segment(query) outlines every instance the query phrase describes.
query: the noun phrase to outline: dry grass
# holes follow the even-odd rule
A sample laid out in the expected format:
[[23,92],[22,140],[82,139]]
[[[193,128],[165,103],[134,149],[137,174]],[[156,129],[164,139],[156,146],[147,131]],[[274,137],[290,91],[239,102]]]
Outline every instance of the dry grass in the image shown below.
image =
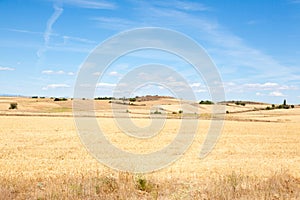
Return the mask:
[[32,179],[20,176],[15,178],[1,178],[0,190],[1,194],[0,199],[81,199],[300,199],[300,181],[286,172],[277,173],[267,178],[260,178],[232,172],[231,174],[195,179],[192,180],[178,179],[167,180],[163,179],[147,179],[140,175],[136,175],[125,173],[120,173],[115,175],[87,174],[76,176],[69,176],[50,177],[42,179],[37,177]]
[[[299,135],[300,125],[300,109],[266,112],[268,111],[250,113],[232,114],[233,119],[225,122],[223,133],[214,149],[209,156],[202,160],[198,158],[200,148],[210,124],[208,120],[200,120],[197,134],[192,145],[183,157],[170,166],[162,170],[148,174],[133,174],[117,172],[97,162],[84,148],[77,135],[73,119],[69,117],[0,116],[0,199],[300,199],[300,139]],[[163,147],[173,139],[177,132],[180,123],[180,119],[169,119],[162,132],[155,137],[141,142],[122,134],[111,118],[98,118],[100,124],[106,124],[102,128],[112,143],[128,151],[139,153],[152,152]],[[235,121],[236,118],[250,119],[259,118],[270,118],[272,122]],[[133,119],[137,125],[144,126],[150,122],[145,119]],[[33,99],[25,102],[17,101],[20,106],[33,104]],[[60,106],[52,106],[52,108],[67,107],[68,102],[63,102]],[[103,103],[98,109],[107,109]]]

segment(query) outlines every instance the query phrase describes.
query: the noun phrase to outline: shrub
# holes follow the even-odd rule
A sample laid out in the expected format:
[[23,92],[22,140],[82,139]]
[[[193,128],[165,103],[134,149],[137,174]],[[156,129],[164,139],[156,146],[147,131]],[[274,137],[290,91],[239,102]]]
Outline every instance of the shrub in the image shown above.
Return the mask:
[[229,114],[229,111],[227,109],[226,114]]
[[67,101],[67,98],[55,98],[54,101]]
[[94,100],[113,100],[116,98],[112,97],[98,97],[94,98]]
[[283,105],[284,110],[285,109],[289,109],[291,107],[288,105]]
[[292,105],[291,104],[291,108],[294,108],[296,106]]
[[211,101],[207,100],[204,101],[202,100],[198,103],[200,104],[204,104],[208,105],[215,104]]
[[177,112],[173,111],[172,114],[177,114]]
[[136,180],[136,182],[135,187],[139,190],[150,193],[155,192],[156,189],[157,191],[158,185],[155,184],[150,181],[146,180],[144,177],[140,176],[138,176]]
[[135,102],[136,100],[136,98],[129,98],[130,103],[131,102]]
[[10,105],[9,109],[17,109],[17,105],[19,104],[16,103],[10,103]]
[[181,114],[184,112],[181,110],[179,110],[178,113]]
[[154,112],[152,113],[154,114],[161,114],[161,112],[157,110]]
[[273,103],[272,105],[272,109],[275,109],[275,105]]
[[39,97],[37,96],[32,96],[33,99],[37,99]]
[[268,106],[267,108],[266,106],[266,110],[271,110],[271,107]]
[[96,194],[99,195],[102,193],[112,193],[116,191],[119,187],[118,183],[116,179],[111,177],[104,177],[99,179],[99,183],[95,186]]
[[246,104],[244,102],[240,101],[236,101],[235,103],[236,105],[240,105],[245,106]]

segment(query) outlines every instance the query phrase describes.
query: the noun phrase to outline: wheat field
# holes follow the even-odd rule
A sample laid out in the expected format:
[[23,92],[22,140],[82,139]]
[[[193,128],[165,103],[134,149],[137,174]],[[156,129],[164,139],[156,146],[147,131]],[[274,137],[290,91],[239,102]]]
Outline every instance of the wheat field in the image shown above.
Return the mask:
[[[48,99],[39,101],[23,98],[1,98],[0,106],[0,199],[300,199],[300,108],[285,110],[260,111],[233,113],[226,116],[222,133],[217,144],[211,153],[203,159],[199,158],[200,149],[210,125],[210,119],[199,119],[198,128],[193,143],[180,159],[163,169],[150,173],[138,174],[116,171],[100,163],[90,155],[80,140],[76,130],[76,126],[70,112],[71,101],[54,103]],[[143,141],[128,137],[119,130],[113,118],[107,117],[98,117],[98,123],[103,125],[103,131],[112,143],[118,147],[127,151],[137,153],[149,153],[161,148],[171,142],[177,134],[181,119],[174,118],[168,119],[161,133],[150,139]],[[109,103],[99,103],[97,112],[102,113],[109,112]],[[7,109],[8,102],[18,101],[19,109],[15,111]],[[134,123],[142,125],[149,123],[148,119],[142,118],[135,118]],[[169,101],[159,103],[171,106]]]

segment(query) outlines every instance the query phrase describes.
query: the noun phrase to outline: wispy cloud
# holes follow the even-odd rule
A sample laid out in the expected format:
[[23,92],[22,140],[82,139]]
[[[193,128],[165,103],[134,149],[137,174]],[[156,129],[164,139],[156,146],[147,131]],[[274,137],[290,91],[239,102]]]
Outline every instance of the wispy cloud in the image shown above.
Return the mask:
[[92,44],[96,44],[96,41],[91,40],[84,38],[78,37],[68,36],[64,35],[66,36],[62,36],[64,41],[64,44],[66,44],[70,41],[73,41],[83,43]]
[[58,19],[63,12],[63,8],[58,6],[59,5],[54,5],[54,12],[48,20],[46,25],[46,29],[44,33],[44,46],[40,49],[38,50],[37,55],[39,58],[43,56],[43,55],[47,50],[49,45],[50,37],[51,36],[53,31],[52,28],[52,27],[54,24]]
[[250,20],[246,23],[249,25],[253,25],[258,24],[258,21],[256,20]]
[[281,97],[285,96],[282,92],[276,91],[272,92],[271,93],[270,91],[269,96],[279,97]]
[[116,5],[114,3],[105,1],[93,0],[61,0],[62,3],[78,7],[82,8],[95,9],[116,9]]
[[69,88],[70,86],[66,84],[50,84],[42,88],[42,90],[54,89],[61,88]]
[[41,72],[43,73],[41,74],[54,75],[75,75],[75,73],[73,72],[66,72],[62,70],[55,71],[51,70],[45,70]]
[[179,10],[190,11],[207,11],[211,10],[211,8],[203,4],[196,2],[192,2],[176,0],[172,0],[174,1],[152,1],[152,4],[155,5],[168,8],[172,7]]
[[288,2],[295,4],[300,4],[300,0],[291,0]]
[[15,69],[16,68],[4,67],[0,66],[0,71],[14,71]]
[[281,84],[273,82],[259,83],[249,83],[241,84],[229,83],[231,84],[224,82],[226,83],[223,83],[225,91],[228,93],[232,93],[255,92],[256,96],[280,96],[279,92],[280,93],[281,93],[285,91],[295,91],[299,89],[297,86],[293,85],[289,85]]
[[192,88],[194,92],[199,93],[208,92],[208,91],[205,85],[203,85],[200,83],[192,83],[190,84],[189,84],[191,88]]
[[117,77],[122,75],[116,71],[113,71],[108,74],[111,76],[117,76]]
[[100,16],[102,17],[94,17],[90,19],[96,21],[97,25],[106,29],[117,30],[124,30],[126,29],[138,27],[143,25],[143,23],[139,22],[137,21],[139,20],[133,21],[127,20],[122,18],[112,17],[104,17]]
[[8,31],[21,33],[32,34],[42,35],[44,33],[42,32],[38,32],[29,30],[21,29],[5,28],[7,29],[0,29],[3,30],[7,30]]
[[[293,80],[292,73],[289,67],[269,55],[254,47],[249,46],[242,38],[236,35],[215,20],[212,20],[206,17],[199,17],[199,15],[195,15],[191,12],[187,12],[177,9],[175,4],[168,7],[161,7],[157,6],[153,3],[142,1],[136,10],[139,11],[137,18],[145,22],[150,26],[161,26],[178,29],[177,27],[186,27],[186,32],[198,30],[198,33],[194,39],[200,41],[205,41],[207,49],[217,65],[221,65],[238,70],[242,67],[248,70],[251,70],[255,73],[245,76],[241,76],[247,81],[257,79],[280,80],[284,81],[289,80]],[[238,71],[234,71],[234,73],[239,73]]]
[[98,83],[97,82],[96,87],[100,88],[103,87],[115,87],[116,85],[117,84],[110,83],[106,83],[100,82],[102,83]]

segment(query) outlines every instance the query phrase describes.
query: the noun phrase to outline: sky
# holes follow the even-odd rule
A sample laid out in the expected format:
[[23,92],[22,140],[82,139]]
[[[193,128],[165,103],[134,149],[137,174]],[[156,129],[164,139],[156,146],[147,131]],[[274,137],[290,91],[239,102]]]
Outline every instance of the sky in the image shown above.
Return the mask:
[[[227,100],[248,100],[272,103],[282,103],[285,98],[290,104],[300,104],[300,0],[285,0],[219,1],[215,0],[193,1],[184,0],[160,1],[125,0],[121,1],[81,0],[0,0],[0,95],[8,95],[72,97],[74,93],[74,86],[80,68],[94,49],[109,38],[124,31],[137,28],[152,27],[158,27],[176,31],[187,36],[199,44],[207,53],[215,64],[222,80]],[[112,96],[114,89],[120,80],[138,66],[150,63],[158,63],[169,66],[182,76],[193,90],[198,100],[210,98],[209,89],[206,84],[205,79],[194,72],[193,66],[178,57],[167,52],[148,50],[133,52],[114,61],[100,77],[95,92],[95,96]],[[136,89],[131,95],[143,95],[148,94],[169,95],[174,93],[161,85],[147,84]]]

